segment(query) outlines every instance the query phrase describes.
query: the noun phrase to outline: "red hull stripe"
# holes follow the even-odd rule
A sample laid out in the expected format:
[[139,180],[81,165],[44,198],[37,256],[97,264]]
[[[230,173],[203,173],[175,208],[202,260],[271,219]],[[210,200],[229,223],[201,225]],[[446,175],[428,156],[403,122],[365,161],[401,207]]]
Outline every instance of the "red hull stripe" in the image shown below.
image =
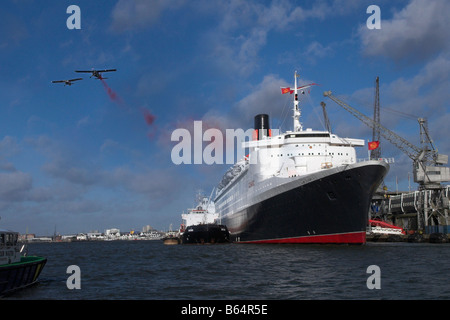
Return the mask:
[[356,232],[354,233],[335,234],[325,235],[305,236],[288,238],[276,239],[259,240],[251,241],[242,241],[238,243],[312,243],[317,243],[328,244],[326,243],[335,244],[362,244],[366,242],[366,232]]

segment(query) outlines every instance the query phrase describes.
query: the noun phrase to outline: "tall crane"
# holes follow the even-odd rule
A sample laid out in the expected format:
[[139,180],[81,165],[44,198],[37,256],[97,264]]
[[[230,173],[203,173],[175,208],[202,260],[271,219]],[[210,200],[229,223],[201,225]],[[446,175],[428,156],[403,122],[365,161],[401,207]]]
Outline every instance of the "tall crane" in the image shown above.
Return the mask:
[[[380,106],[379,85],[379,78],[377,75],[375,83],[374,113],[374,117],[373,119],[375,123],[380,123]],[[372,150],[371,151],[370,158],[373,159],[377,159],[381,158],[381,148],[379,147]],[[373,128],[373,132],[372,141],[380,141],[380,131],[379,127],[375,126]]]
[[432,142],[426,125],[427,121],[423,118],[418,119],[420,127],[422,147],[418,147],[398,135],[394,132],[388,129],[366,116],[343,101],[334,96],[331,91],[327,91],[322,94],[331,99],[365,124],[375,130],[379,130],[380,134],[387,140],[393,144],[407,155],[413,162],[414,181],[419,184],[420,189],[428,189],[439,188],[441,182],[446,182],[450,181],[450,168],[440,166],[448,163],[448,156],[439,154]]
[[323,111],[324,120],[325,124],[325,128],[327,131],[331,133],[331,126],[326,109],[326,105],[323,101],[319,104],[321,104]]

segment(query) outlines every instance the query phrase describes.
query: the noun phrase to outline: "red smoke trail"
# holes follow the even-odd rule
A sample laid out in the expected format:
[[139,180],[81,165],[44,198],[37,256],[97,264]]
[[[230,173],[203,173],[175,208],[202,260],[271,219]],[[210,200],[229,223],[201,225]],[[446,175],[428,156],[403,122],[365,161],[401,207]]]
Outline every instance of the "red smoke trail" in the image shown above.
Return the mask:
[[149,126],[152,125],[155,120],[155,116],[153,115],[147,110],[143,108],[142,109],[142,113],[143,111],[144,118],[146,122]]
[[[145,122],[146,122],[149,127],[152,127],[151,131],[149,131],[147,135],[150,139],[154,138],[154,137],[156,133],[156,128],[157,127],[153,126],[156,117],[152,114],[146,109],[142,107],[141,110],[143,114]],[[118,96],[116,92],[111,89],[104,79],[100,76],[99,78],[103,84],[104,88],[108,95],[111,100],[112,101],[118,103],[120,106],[125,107],[125,105],[122,99]]]
[[155,115],[151,114],[148,110],[142,107],[141,106],[141,110],[143,114],[145,122],[146,122],[148,126],[152,127],[152,130],[147,133],[149,134],[147,134],[150,139],[154,138],[154,137],[156,133],[156,127],[154,126],[153,125],[156,118]]
[[101,77],[98,79],[100,79],[104,87],[104,88],[111,100],[112,101],[118,103],[119,105],[123,105],[123,101],[122,100],[117,94],[117,93],[112,90],[108,85],[105,80]]

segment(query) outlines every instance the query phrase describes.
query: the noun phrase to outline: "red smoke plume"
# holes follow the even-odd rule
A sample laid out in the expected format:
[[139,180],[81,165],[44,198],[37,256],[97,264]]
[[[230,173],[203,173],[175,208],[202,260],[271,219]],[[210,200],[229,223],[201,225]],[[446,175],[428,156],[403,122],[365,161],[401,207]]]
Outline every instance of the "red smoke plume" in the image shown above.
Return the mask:
[[118,103],[119,105],[123,105],[123,102],[117,94],[117,93],[113,91],[102,77],[98,78],[100,79],[104,87],[104,88],[111,100],[112,101]]
[[145,121],[146,122],[148,126],[152,127],[152,130],[148,132],[147,136],[150,138],[152,138],[155,136],[156,132],[156,128],[153,124],[156,118],[155,115],[151,114],[148,110],[142,107],[141,110],[143,114]]
[[142,109],[142,113],[143,111],[144,118],[146,122],[149,126],[152,125],[155,120],[155,116],[153,115],[147,110],[143,108]]
[[[153,138],[154,137],[156,133],[156,129],[153,125],[155,120],[155,116],[152,114],[146,109],[142,107],[141,110],[143,114],[145,122],[146,122],[148,126],[153,127],[151,131],[147,134],[149,138]],[[119,97],[117,93],[111,89],[105,80],[100,76],[99,80],[100,79],[103,85],[106,92],[111,100],[112,101],[119,104],[120,106],[125,107],[123,100]]]

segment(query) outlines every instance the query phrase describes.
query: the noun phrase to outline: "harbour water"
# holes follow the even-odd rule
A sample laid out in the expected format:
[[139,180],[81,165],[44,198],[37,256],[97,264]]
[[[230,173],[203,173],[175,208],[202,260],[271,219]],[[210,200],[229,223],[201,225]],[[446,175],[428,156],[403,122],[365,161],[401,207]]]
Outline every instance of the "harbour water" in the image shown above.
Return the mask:
[[[41,275],[39,284],[8,297],[3,300],[205,300],[372,300],[380,299],[393,300],[443,300],[450,299],[450,288],[448,284],[450,272],[450,244],[412,243],[369,243],[357,246],[337,245],[259,245],[237,244],[213,245],[178,245],[168,246],[159,241],[93,241],[89,242],[55,243],[33,243],[28,245],[28,254],[46,256],[48,261]],[[71,274],[66,271],[71,264],[80,267],[80,289],[68,289],[67,281]],[[374,265],[379,267],[380,289],[369,289],[367,283],[372,274],[367,268]]]

